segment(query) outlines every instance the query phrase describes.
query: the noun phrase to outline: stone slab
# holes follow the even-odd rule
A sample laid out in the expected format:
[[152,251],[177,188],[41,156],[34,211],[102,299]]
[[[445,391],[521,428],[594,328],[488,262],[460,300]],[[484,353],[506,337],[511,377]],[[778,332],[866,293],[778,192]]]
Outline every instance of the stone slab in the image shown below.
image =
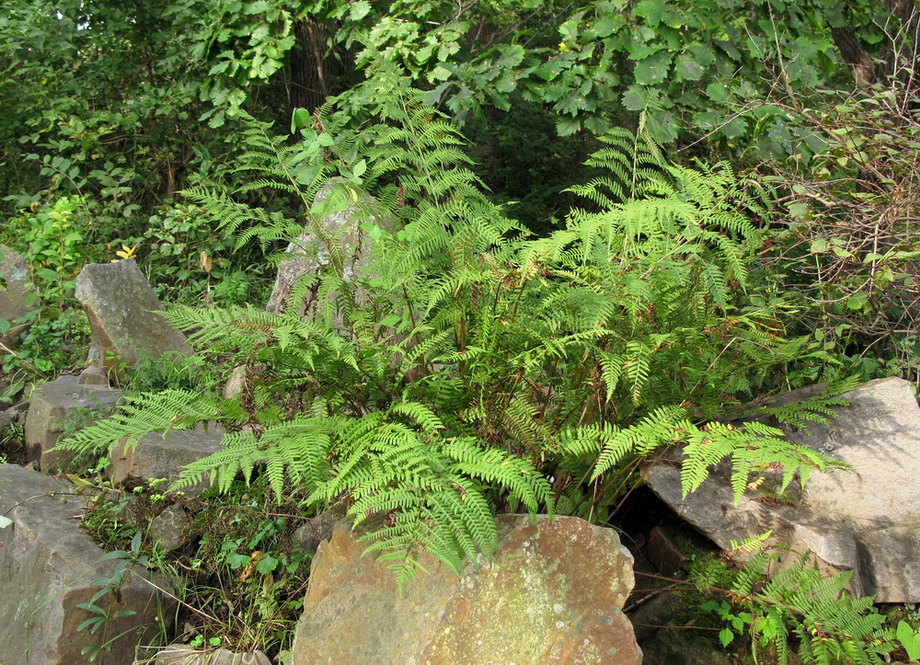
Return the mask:
[[79,384],[79,377],[64,375],[53,381],[42,384],[32,396],[25,426],[25,440],[30,460],[34,460],[43,471],[52,472],[66,470],[75,453],[63,450],[51,451],[58,441],[70,420],[80,418],[89,421],[89,414],[80,415],[80,410],[87,410],[107,415],[121,399],[123,391]]
[[[847,463],[852,469],[810,473],[804,490],[789,493],[792,500],[778,502],[760,492],[749,492],[736,507],[726,474],[720,468],[695,493],[683,498],[680,488],[680,470],[672,463],[649,466],[642,473],[648,485],[681,516],[725,549],[732,539],[739,541],[773,529],[769,543],[784,543],[800,551],[813,550],[819,566],[831,571],[854,570],[853,589],[856,593],[875,596],[877,603],[920,603],[920,409],[909,383],[895,377],[866,383],[840,396],[851,404],[837,409],[837,417],[827,425],[811,425],[808,430],[788,430],[789,439]],[[811,387],[782,396],[766,405],[780,405],[812,396],[818,391]]]
[[172,327],[157,312],[164,309],[155,293],[133,259],[103,264],[87,264],[77,277],[75,294],[86,312],[93,335],[93,343],[89,352],[89,362],[108,368],[120,361],[129,366],[135,365],[145,357],[158,357],[170,353],[190,355],[194,352],[182,333]]
[[[76,630],[92,614],[76,605],[89,602],[99,587],[92,585],[95,581],[112,577],[116,561],[98,561],[104,552],[81,530],[76,516],[80,515],[83,502],[64,481],[19,466],[0,464],[0,514],[11,518],[13,523],[0,531],[0,659],[4,665],[71,665],[88,662],[89,656],[82,653],[83,649],[100,643],[102,635]],[[115,619],[106,629],[105,639],[127,632],[94,662],[103,665],[128,665],[134,661],[135,644],[156,633],[158,592],[136,575],[130,574],[116,598],[104,597],[96,604],[108,607],[112,613],[132,609],[136,614]],[[163,616],[170,617],[170,604],[166,598]]]
[[362,554],[365,546],[357,542],[346,520],[337,524],[330,541],[321,543],[313,563],[303,616],[296,629],[292,665],[342,664],[362,665],[475,663],[479,665],[636,664],[642,660],[631,625],[621,610],[634,584],[632,558],[613,530],[596,527],[576,518],[560,517],[551,522],[541,515],[534,526],[526,515],[499,516],[500,547],[493,560],[469,562],[462,578],[434,560],[424,560],[426,571],[401,594],[387,565]]

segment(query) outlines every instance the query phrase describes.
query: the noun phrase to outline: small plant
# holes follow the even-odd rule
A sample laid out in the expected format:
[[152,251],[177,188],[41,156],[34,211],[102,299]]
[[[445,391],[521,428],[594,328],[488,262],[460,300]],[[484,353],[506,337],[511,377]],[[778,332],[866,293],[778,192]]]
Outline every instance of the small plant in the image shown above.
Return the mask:
[[902,620],[898,623],[895,635],[897,639],[907,652],[908,657],[912,660],[920,659],[920,632],[911,627],[906,621]]
[[80,653],[88,657],[89,662],[93,662],[111,648],[112,644],[120,638],[137,630],[135,626],[116,635],[108,635],[107,631],[117,619],[137,614],[135,610],[115,610],[120,591],[132,569],[136,566],[147,567],[150,561],[141,552],[141,533],[137,532],[132,539],[128,551],[120,550],[104,553],[98,561],[116,560],[116,563],[111,577],[94,581],[93,586],[99,587],[87,603],[79,603],[75,606],[92,614],[77,627],[77,631],[87,631],[91,634],[99,636],[100,642],[83,648]]

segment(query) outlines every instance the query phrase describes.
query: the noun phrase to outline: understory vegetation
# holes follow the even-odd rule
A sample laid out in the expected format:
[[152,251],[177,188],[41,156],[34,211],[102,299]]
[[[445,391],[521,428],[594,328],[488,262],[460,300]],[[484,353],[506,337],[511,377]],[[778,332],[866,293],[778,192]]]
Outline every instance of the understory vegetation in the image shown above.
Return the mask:
[[[104,1],[49,5],[16,0],[0,28],[0,85],[12,109],[0,122],[0,242],[23,254],[42,299],[29,315],[1,323],[0,407],[25,401],[39,382],[82,369],[91,331],[74,297],[75,278],[85,263],[135,258],[197,352],[191,359],[153,359],[112,374],[127,394],[115,415],[69,431],[60,446],[80,453],[71,477],[94,504],[83,525],[128,565],[155,569],[175,580],[179,609],[163,644],[182,637],[194,646],[262,649],[284,663],[310,571],[297,530],[330,513],[382,524],[363,535],[368,551],[388,563],[401,587],[414,582],[432,556],[459,573],[470,558],[496,553],[496,512],[571,515],[612,527],[640,484],[641,465],[667,448],[681,451],[683,493],[697,490],[716,464],[728,465],[736,499],[781,467],[781,490],[839,462],[787,440],[780,429],[740,417],[755,398],[819,382],[827,385],[815,398],[771,412],[782,424],[827,423],[844,392],[863,380],[894,375],[919,383],[918,94],[913,5],[856,2],[836,10],[819,3],[749,2],[741,12],[734,2],[541,3],[493,0],[468,7],[438,2],[174,2],[129,11]],[[727,649],[761,663],[879,663],[916,652],[918,618],[911,607],[881,613],[871,600],[850,597],[845,574],[822,579],[806,560],[770,577],[768,551],[742,566],[701,557],[675,583],[699,595],[699,622]],[[114,489],[103,474],[114,445],[137,446],[142,437],[216,422],[226,429],[225,448],[186,467],[180,480]],[[277,265],[306,226],[325,265],[293,285],[281,312],[263,309]],[[193,517],[183,546],[167,553],[154,544],[148,525],[176,505]],[[362,220],[358,241],[323,227],[323,215],[346,212]],[[0,433],[1,454],[13,458],[23,435],[14,423]],[[231,374],[241,379],[235,395],[223,391]],[[211,488],[199,496],[181,494],[202,483]]]

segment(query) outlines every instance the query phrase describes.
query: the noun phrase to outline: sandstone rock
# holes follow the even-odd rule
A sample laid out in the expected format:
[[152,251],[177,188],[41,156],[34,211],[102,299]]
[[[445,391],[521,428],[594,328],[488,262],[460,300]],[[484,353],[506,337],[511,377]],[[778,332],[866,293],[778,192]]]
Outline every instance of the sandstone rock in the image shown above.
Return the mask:
[[345,521],[336,525],[331,541],[322,543],[314,560],[303,614],[294,636],[293,665],[309,665],[325,663],[360,665],[475,663],[479,665],[531,665],[607,663],[626,665],[642,662],[631,626],[621,609],[633,585],[632,558],[613,530],[596,527],[576,518],[560,517],[551,523],[542,515],[533,526],[526,516],[512,515],[499,517],[500,549],[492,561],[469,562],[462,578],[433,560],[424,561],[427,571],[400,593],[386,564],[366,555]]
[[[116,561],[98,561],[103,552],[80,528],[74,517],[81,513],[82,501],[74,496],[69,485],[55,478],[13,465],[0,465],[0,514],[12,518],[13,524],[0,531],[0,661],[5,665],[70,665],[89,662],[82,650],[125,632],[95,662],[105,665],[126,665],[134,660],[135,646],[147,636],[156,634],[157,591],[135,574],[129,575],[115,598],[108,595],[97,601],[97,605],[109,608],[113,614],[123,610],[133,610],[137,614],[119,617],[106,627],[105,634],[77,630],[78,626],[93,614],[76,606],[80,603],[88,603],[99,588],[94,582],[112,577]],[[170,617],[169,599],[161,599],[166,605],[165,617]]]
[[85,309],[94,336],[88,359],[93,363],[108,368],[118,360],[130,366],[134,365],[144,357],[158,357],[170,353],[189,355],[193,352],[183,334],[169,325],[155,312],[164,310],[161,303],[132,258],[112,263],[86,265],[76,279],[76,296]]
[[38,295],[31,281],[27,264],[22,256],[9,247],[0,245],[0,320],[11,322],[12,328],[5,333],[0,330],[0,343],[7,344],[11,342],[14,336],[22,332],[21,326],[14,324],[13,320],[24,316],[36,309],[38,302]]
[[313,209],[315,223],[326,237],[321,239],[309,224],[297,239],[288,246],[287,253],[295,255],[279,264],[277,276],[266,307],[267,311],[277,313],[285,310],[292,286],[303,276],[320,273],[332,260],[329,245],[334,245],[344,259],[343,271],[346,279],[354,279],[367,262],[368,244],[365,232],[361,228],[362,223],[369,221],[379,223],[372,211],[373,201],[367,194],[342,179],[333,179],[317,193]]
[[[683,517],[725,549],[732,538],[737,541],[774,529],[770,543],[785,543],[800,551],[813,550],[818,566],[827,571],[854,570],[853,590],[887,603],[911,603],[920,601],[920,468],[920,408],[907,382],[893,378],[869,382],[841,396],[850,402],[828,426],[812,425],[809,432],[791,431],[788,438],[848,463],[853,470],[812,473],[803,491],[790,493],[790,502],[759,493],[749,493],[736,508],[726,474],[718,470],[699,490],[685,498],[681,497],[679,470],[671,465],[654,465],[643,471],[647,484]],[[815,393],[808,389],[783,396],[783,403]]]
[[[159,651],[153,665],[271,665],[271,661],[260,651],[245,653],[234,653],[226,649],[220,649],[209,651],[204,651],[192,648],[182,644],[173,644]],[[134,665],[146,665],[150,661],[139,661]]]
[[77,377],[64,375],[53,381],[42,384],[32,396],[25,427],[25,440],[28,450],[29,459],[35,460],[43,471],[50,472],[66,470],[74,455],[72,451],[51,451],[66,428],[88,423],[94,415],[108,415],[122,396],[122,391],[80,385]]
[[[165,478],[172,482],[178,479],[183,467],[221,449],[225,430],[214,422],[206,428],[200,425],[193,429],[169,432],[165,435],[158,433],[152,433],[143,437],[129,451],[121,442],[111,450],[108,474],[113,483],[117,485],[135,481],[140,483],[155,478]],[[208,486],[202,484],[182,490],[187,494],[196,496]]]

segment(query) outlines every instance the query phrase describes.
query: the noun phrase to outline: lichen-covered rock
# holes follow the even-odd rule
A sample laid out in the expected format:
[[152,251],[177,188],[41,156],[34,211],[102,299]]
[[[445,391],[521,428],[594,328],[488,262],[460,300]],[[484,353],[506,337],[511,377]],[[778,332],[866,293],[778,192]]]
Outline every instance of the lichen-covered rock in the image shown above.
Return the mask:
[[132,367],[145,357],[158,357],[168,354],[190,355],[192,351],[183,334],[169,325],[157,312],[163,310],[163,306],[132,258],[111,263],[86,265],[77,277],[75,295],[84,307],[92,330],[93,342],[89,352],[89,362],[108,368],[120,362]]
[[[98,581],[112,578],[117,561],[113,560],[100,561],[103,552],[81,528],[76,518],[84,504],[67,482],[22,467],[0,464],[0,513],[13,522],[0,530],[0,662],[4,665],[71,665],[89,662],[89,655],[82,651],[113,637],[110,649],[101,653],[95,662],[104,665],[127,665],[133,662],[136,645],[157,634],[158,602],[163,603],[163,617],[170,618],[172,601],[142,579],[143,569],[128,575],[115,596],[110,593],[95,602],[114,616],[123,611],[136,612],[118,617],[95,634],[77,627],[94,614],[77,606],[88,602],[99,589]],[[164,588],[164,580],[156,580],[157,587]]]
[[[856,593],[875,596],[877,603],[920,603],[920,408],[908,382],[895,378],[868,382],[841,396],[851,405],[837,409],[837,416],[828,426],[812,425],[808,431],[789,431],[789,439],[848,463],[852,469],[811,473],[804,489],[784,498],[749,492],[736,507],[727,475],[719,468],[697,491],[685,497],[681,493],[680,470],[672,463],[652,465],[644,470],[644,481],[675,511],[722,547],[728,549],[731,540],[739,541],[773,530],[769,543],[784,543],[799,551],[812,550],[819,568],[827,572],[853,570],[851,588]],[[775,400],[773,404],[801,400],[817,391],[805,388]]]
[[341,258],[343,275],[347,279],[352,279],[359,275],[367,260],[370,241],[362,227],[366,222],[381,223],[373,211],[373,200],[365,193],[343,179],[333,179],[317,193],[312,211],[311,221],[297,239],[288,245],[287,252],[290,256],[279,264],[275,282],[266,307],[267,311],[277,313],[285,310],[292,286],[302,277],[312,274],[318,274],[333,261],[333,250]]
[[577,518],[561,517],[552,521],[541,515],[533,525],[527,516],[509,515],[499,517],[500,545],[494,559],[469,562],[462,578],[433,560],[425,560],[425,572],[401,593],[388,566],[362,554],[365,546],[357,542],[347,521],[336,524],[330,541],[322,543],[314,560],[303,616],[297,628],[293,650],[293,665],[341,664],[358,665],[440,665],[455,664],[500,665],[603,664],[632,665],[642,662],[631,624],[621,610],[633,586],[632,558],[613,530],[597,527]]
[[27,265],[23,257],[9,247],[0,245],[0,319],[9,322],[11,327],[7,330],[0,329],[0,342],[7,344],[18,334],[22,331],[22,326],[15,324],[14,320],[25,316],[38,306],[38,294],[31,281]]
[[42,384],[32,395],[25,427],[25,438],[29,459],[36,461],[41,469],[46,472],[66,471],[75,454],[71,451],[63,450],[52,451],[65,429],[75,430],[76,426],[88,424],[95,416],[109,415],[122,396],[122,391],[80,384],[77,376],[64,375],[55,380]]

